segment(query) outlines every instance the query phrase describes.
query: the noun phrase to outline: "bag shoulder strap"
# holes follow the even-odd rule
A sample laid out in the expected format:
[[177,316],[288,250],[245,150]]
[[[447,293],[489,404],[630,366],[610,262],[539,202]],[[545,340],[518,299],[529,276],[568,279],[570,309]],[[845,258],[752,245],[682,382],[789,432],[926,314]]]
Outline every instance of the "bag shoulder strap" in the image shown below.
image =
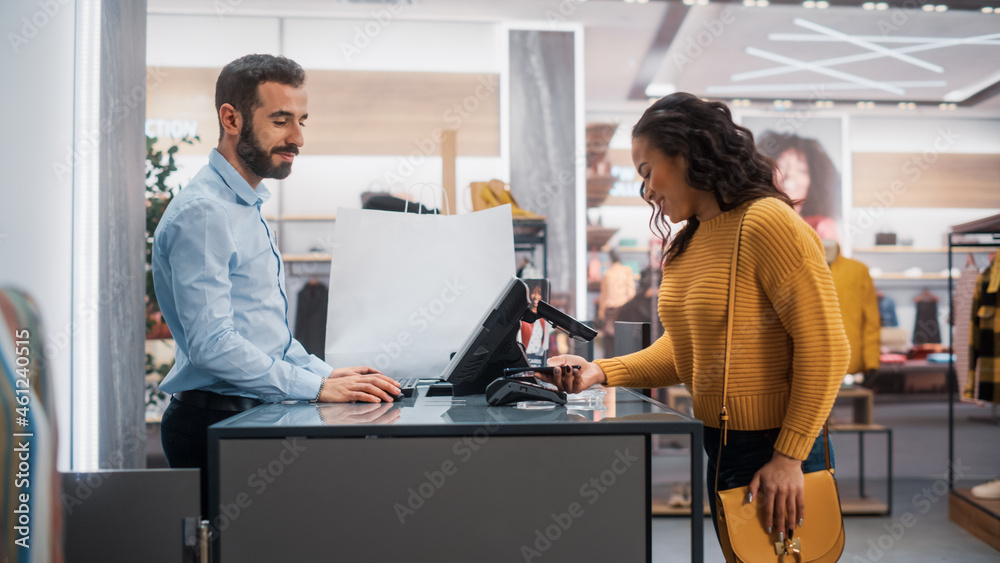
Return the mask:
[[[719,417],[721,437],[716,464],[715,489],[718,492],[718,477],[721,466],[721,458],[723,446],[727,444],[727,434],[729,417],[726,403],[728,388],[728,380],[734,319],[736,279],[743,223],[751,205],[744,212],[740,219],[734,242],[730,269],[727,311],[727,324],[724,355],[723,373],[722,403]],[[824,439],[824,449],[826,468],[831,469],[830,461],[829,434],[828,426],[825,422],[823,427]]]

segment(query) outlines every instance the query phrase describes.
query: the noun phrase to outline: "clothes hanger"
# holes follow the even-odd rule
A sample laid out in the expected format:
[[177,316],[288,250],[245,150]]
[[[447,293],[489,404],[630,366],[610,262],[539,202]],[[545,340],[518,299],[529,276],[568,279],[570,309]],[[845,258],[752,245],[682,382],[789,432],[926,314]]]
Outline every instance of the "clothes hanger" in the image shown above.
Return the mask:
[[925,288],[921,293],[917,295],[914,299],[915,302],[938,302],[939,298],[935,295],[928,289]]

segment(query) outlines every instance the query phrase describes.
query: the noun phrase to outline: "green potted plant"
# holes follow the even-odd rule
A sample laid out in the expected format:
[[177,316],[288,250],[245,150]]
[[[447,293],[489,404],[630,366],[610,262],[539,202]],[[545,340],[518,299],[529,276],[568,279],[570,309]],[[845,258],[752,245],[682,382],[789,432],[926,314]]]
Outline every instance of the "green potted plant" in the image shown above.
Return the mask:
[[[145,188],[146,210],[146,240],[145,244],[146,264],[145,270],[146,288],[146,358],[145,391],[147,419],[158,419],[167,403],[167,395],[159,390],[159,383],[173,366],[173,341],[169,330],[160,313],[154,289],[151,267],[153,235],[166,208],[181,185],[171,186],[169,182],[170,177],[177,169],[175,157],[180,145],[173,144],[163,150],[157,148],[158,138],[146,136],[146,167]],[[180,139],[180,143],[191,144],[200,139],[196,136],[192,138],[187,137]]]

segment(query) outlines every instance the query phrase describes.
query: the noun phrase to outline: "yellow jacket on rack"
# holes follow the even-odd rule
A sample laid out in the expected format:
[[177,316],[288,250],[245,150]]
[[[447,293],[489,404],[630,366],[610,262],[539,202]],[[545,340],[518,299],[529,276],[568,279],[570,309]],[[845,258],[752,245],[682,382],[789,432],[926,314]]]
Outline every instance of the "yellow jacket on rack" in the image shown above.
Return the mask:
[[847,335],[851,350],[850,362],[845,373],[850,374],[868,371],[879,368],[880,342],[880,317],[875,289],[867,267],[864,263],[840,255],[830,265],[834,284],[836,288],[844,328]]

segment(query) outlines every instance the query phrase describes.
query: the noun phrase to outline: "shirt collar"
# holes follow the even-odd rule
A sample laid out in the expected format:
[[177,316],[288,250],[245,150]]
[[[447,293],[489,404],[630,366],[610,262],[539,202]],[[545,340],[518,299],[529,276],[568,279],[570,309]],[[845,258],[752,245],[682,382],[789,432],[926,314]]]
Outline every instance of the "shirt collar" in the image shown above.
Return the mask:
[[248,205],[262,204],[270,198],[271,194],[264,184],[260,183],[255,191],[240,174],[216,148],[212,148],[209,158],[209,163],[216,172],[239,199]]

